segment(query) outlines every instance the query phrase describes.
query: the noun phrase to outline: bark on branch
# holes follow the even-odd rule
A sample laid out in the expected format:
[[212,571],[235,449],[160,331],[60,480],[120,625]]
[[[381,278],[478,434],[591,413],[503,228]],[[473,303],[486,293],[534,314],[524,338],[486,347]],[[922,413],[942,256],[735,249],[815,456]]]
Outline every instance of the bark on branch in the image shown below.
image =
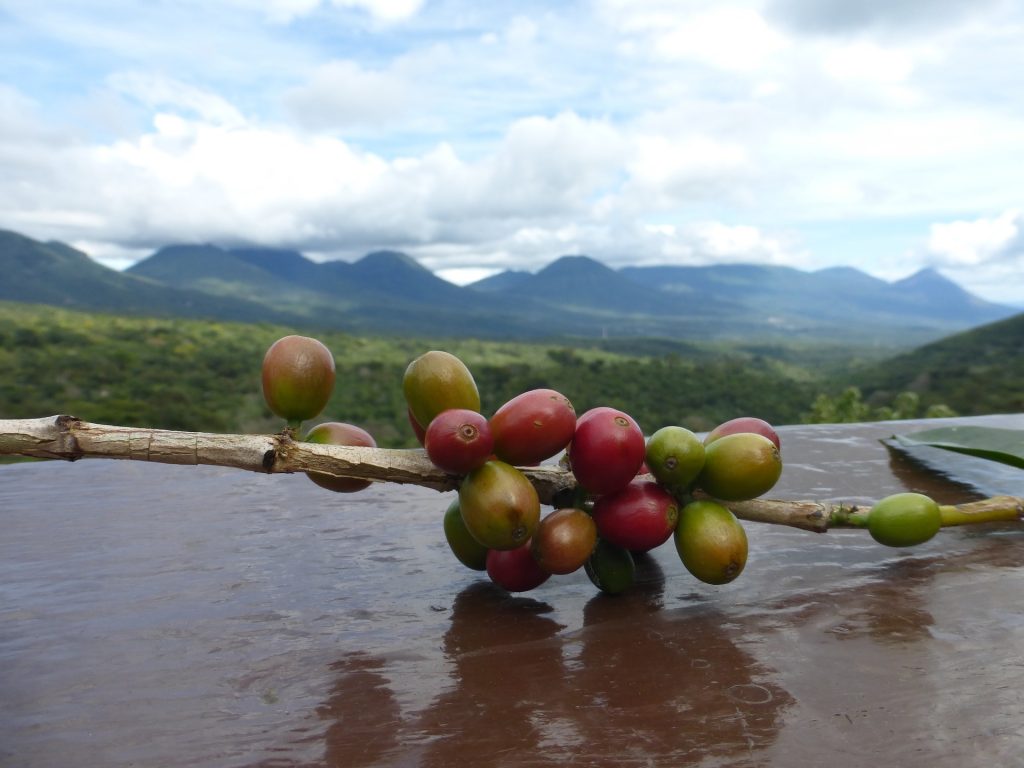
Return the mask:
[[[0,455],[14,455],[67,460],[94,458],[137,460],[171,464],[223,466],[264,473],[322,472],[342,477],[392,483],[419,485],[441,491],[457,489],[459,478],[436,468],[422,449],[388,449],[314,444],[295,441],[287,431],[273,435],[246,435],[175,431],[88,423],[71,416],[63,415],[38,419],[0,420]],[[549,503],[559,491],[571,488],[576,484],[571,474],[556,467],[538,467],[524,469],[544,503]]]
[[[295,441],[287,431],[274,435],[242,435],[162,430],[87,423],[67,414],[37,419],[0,420],[0,455],[13,455],[73,461],[84,457],[148,461],[171,464],[223,466],[264,473],[320,472],[342,477],[420,486],[442,491],[458,489],[459,477],[437,469],[421,449],[387,449],[313,444]],[[750,521],[784,525],[823,533],[832,528],[864,527],[867,508],[830,502],[759,499],[725,504],[740,518]],[[1001,496],[955,506],[943,507],[944,526],[1024,519],[1024,498]],[[577,483],[571,472],[555,466],[521,468],[536,489],[542,503],[551,504],[575,489]]]

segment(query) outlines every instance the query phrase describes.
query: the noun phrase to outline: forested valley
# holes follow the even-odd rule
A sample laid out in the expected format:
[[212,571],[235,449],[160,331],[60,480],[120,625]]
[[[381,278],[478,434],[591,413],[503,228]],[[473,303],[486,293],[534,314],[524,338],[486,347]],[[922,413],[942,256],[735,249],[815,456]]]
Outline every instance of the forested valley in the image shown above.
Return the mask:
[[[536,343],[350,335],[331,330],[317,335],[336,356],[337,382],[332,399],[320,419],[353,422],[372,432],[381,447],[414,446],[402,390],[402,375],[410,360],[428,349],[444,349],[460,357],[470,368],[479,387],[485,416],[522,391],[546,386],[566,394],[578,413],[602,404],[628,411],[647,433],[672,423],[700,432],[737,415],[756,415],[778,425],[814,421],[862,420],[1024,410],[1019,388],[1022,316],[965,334],[983,334],[989,354],[982,358],[986,397],[973,396],[971,382],[962,380],[979,367],[977,338],[946,340],[914,352],[805,343],[763,345],[659,339],[579,340],[568,338]],[[0,418],[30,418],[64,413],[101,423],[214,432],[276,432],[283,426],[265,407],[260,390],[260,368],[266,347],[293,329],[273,325],[127,317],[0,301]],[[951,364],[942,344],[969,358],[959,379],[942,376]]]

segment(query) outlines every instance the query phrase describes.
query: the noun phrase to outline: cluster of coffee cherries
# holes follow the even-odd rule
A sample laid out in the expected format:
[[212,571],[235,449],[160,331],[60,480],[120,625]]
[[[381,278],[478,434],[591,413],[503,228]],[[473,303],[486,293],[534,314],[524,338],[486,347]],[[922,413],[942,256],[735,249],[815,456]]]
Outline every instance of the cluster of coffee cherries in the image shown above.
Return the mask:
[[[741,574],[747,559],[747,537],[741,524],[723,502],[752,499],[772,489],[782,471],[778,434],[765,420],[742,416],[719,426],[702,439],[682,426],[665,426],[646,438],[634,418],[611,406],[594,407],[578,416],[567,397],[551,389],[533,389],[512,398],[487,418],[481,412],[479,392],[467,365],[450,353],[434,349],[410,362],[402,379],[410,425],[434,466],[458,478],[458,495],[444,514],[444,533],[452,553],[465,567],[485,572],[497,584],[513,593],[535,589],[554,575],[571,574],[582,567],[596,587],[611,594],[627,590],[635,578],[635,555],[653,550],[672,538],[683,565],[699,580],[712,584],[726,584]],[[293,425],[320,413],[334,385],[334,358],[318,340],[291,335],[270,346],[263,364],[263,388],[269,408]],[[576,489],[556,497],[552,510],[542,516],[538,493],[522,469],[559,461],[575,476]],[[317,426],[301,439],[321,443],[374,446],[373,438],[356,425],[331,422]],[[350,492],[367,486],[366,481],[310,473],[311,480],[331,490]]]

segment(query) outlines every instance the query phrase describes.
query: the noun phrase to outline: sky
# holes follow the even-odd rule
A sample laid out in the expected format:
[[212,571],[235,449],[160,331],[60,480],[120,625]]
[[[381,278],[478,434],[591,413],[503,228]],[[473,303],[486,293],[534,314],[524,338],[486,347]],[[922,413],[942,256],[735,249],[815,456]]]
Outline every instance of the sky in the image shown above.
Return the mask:
[[317,260],[356,259],[374,249],[400,249],[445,278],[461,284],[504,269],[538,270],[563,254],[587,254],[609,265],[760,263],[815,269],[848,264],[890,281],[931,266],[985,299],[1024,306],[1024,5],[1018,0],[588,0],[562,2],[439,0],[0,0],[0,228],[72,244],[106,265],[121,269],[171,242],[294,248]]

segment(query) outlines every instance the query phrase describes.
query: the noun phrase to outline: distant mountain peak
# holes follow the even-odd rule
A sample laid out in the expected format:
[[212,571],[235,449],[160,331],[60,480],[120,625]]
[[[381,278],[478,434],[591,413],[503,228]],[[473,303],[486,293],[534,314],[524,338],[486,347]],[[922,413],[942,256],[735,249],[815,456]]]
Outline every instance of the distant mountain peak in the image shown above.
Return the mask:
[[846,265],[835,265],[826,267],[813,271],[813,273],[818,274],[847,275],[867,275],[867,273],[857,267]]
[[614,270],[601,262],[589,256],[580,254],[564,255],[558,258],[539,271],[537,275],[547,276],[574,273],[597,274],[614,274]]
[[535,273],[535,277],[546,280],[559,279],[580,279],[605,282],[612,284],[630,280],[600,261],[585,255],[574,254],[561,256]]
[[952,293],[968,295],[967,291],[933,267],[925,267],[910,275],[893,283],[894,287],[903,290],[926,290],[930,292],[939,291],[946,293]]
[[896,281],[896,285],[903,284],[946,283],[956,285],[954,282],[946,277],[939,271],[933,267],[925,267],[900,280]]
[[426,272],[430,271],[411,256],[403,252],[391,250],[379,250],[368,253],[354,263],[354,266],[363,268],[372,267],[376,269],[401,267],[406,268],[412,268]]
[[289,260],[300,259],[307,260],[303,254],[293,249],[253,246],[255,247],[238,247],[230,249],[230,253],[239,256],[245,256],[270,260]]
[[202,244],[175,244],[162,247],[150,256],[137,262],[127,269],[125,273],[156,280],[175,287],[205,290],[204,284],[208,287],[209,281],[228,283],[245,283],[250,286],[260,284],[269,289],[273,285],[274,277],[257,264],[250,263],[235,253],[210,243]]

